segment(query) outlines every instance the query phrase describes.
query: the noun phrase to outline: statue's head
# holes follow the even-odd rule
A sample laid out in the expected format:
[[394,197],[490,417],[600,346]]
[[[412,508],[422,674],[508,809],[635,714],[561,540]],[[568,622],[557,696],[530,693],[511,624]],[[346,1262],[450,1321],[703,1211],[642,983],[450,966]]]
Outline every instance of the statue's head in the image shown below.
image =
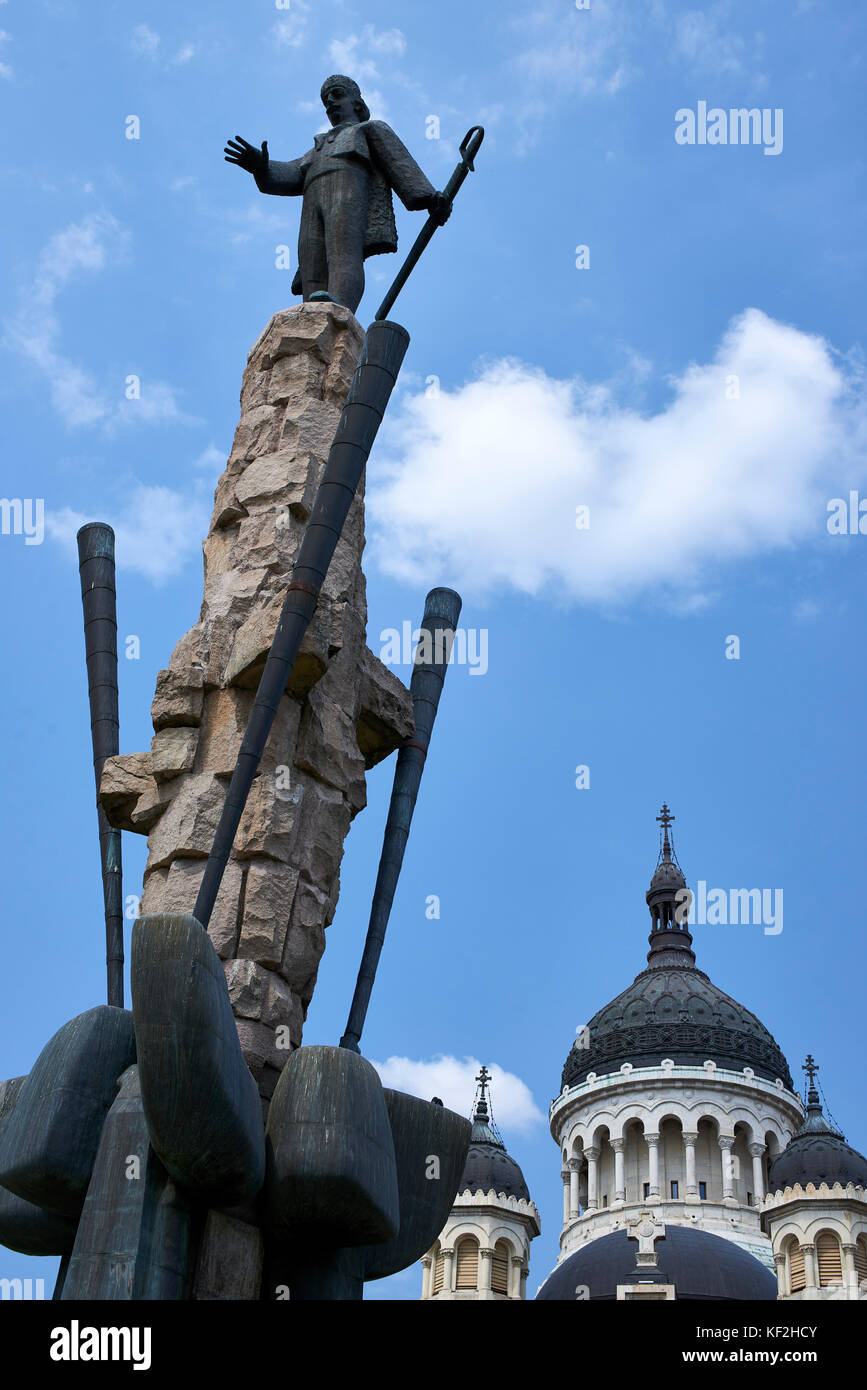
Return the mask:
[[336,126],[346,122],[358,122],[370,120],[370,112],[361,95],[359,85],[353,80],[343,75],[332,75],[326,79],[321,88],[321,97],[331,124]]

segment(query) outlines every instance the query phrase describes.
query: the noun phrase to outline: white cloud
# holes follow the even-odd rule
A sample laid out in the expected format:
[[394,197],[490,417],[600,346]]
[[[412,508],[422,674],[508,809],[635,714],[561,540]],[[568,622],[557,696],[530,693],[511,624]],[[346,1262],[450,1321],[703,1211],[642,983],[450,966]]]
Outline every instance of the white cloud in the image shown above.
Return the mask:
[[[464,1115],[470,1114],[480,1062],[471,1056],[460,1060],[452,1056],[440,1055],[429,1061],[415,1061],[405,1057],[392,1056],[384,1063],[372,1062],[385,1086],[427,1099],[438,1096],[446,1107]],[[495,1064],[489,1064],[488,1069],[492,1078],[491,1095],[493,1118],[501,1130],[524,1134],[544,1121],[544,1116],[534,1102],[531,1091],[520,1078]]]
[[[0,79],[11,80],[14,76],[14,70],[11,65],[4,62],[0,62]],[[11,40],[11,36],[6,30],[0,30],[0,46]]]
[[134,51],[139,55],[151,58],[155,58],[161,43],[160,36],[144,22],[134,29],[131,38],[131,45]]
[[377,58],[388,59],[388,79],[394,82],[396,75],[394,64],[406,52],[406,38],[398,28],[378,31],[368,23],[361,33],[352,34],[345,39],[334,39],[329,43],[328,56],[334,72],[349,76],[359,83],[364,98],[374,118],[383,118],[386,113],[386,102],[381,90],[373,85],[381,80],[381,70]]
[[744,71],[744,59],[745,41],[733,31],[725,9],[716,13],[696,10],[689,11],[679,16],[675,23],[675,53],[686,60],[696,69],[713,72],[739,74]]
[[35,366],[47,377],[52,404],[69,428],[101,424],[108,429],[134,423],[193,423],[179,408],[173,388],[158,380],[144,379],[139,400],[126,400],[120,378],[112,392],[101,386],[93,375],[60,352],[61,327],[55,308],[57,297],[68,282],[82,274],[94,274],[126,255],[129,234],[111,214],[95,213],[53,235],[40,254],[32,283],[23,288],[19,310],[5,322],[4,345]]
[[[867,397],[863,364],[841,359],[825,341],[748,309],[731,323],[710,363],[691,365],[670,382],[671,400],[654,414],[642,414],[617,400],[624,386],[554,379],[537,367],[513,359],[492,362],[471,383],[435,396],[414,392],[385,427],[369,496],[374,555],[382,570],[415,583],[435,579],[474,596],[515,590],[565,601],[612,605],[648,593],[662,593],[684,612],[701,604],[726,563],[824,535],[827,499],[864,473]],[[576,529],[576,509],[589,506],[590,529]]]
[[175,55],[169,60],[169,66],[178,66],[186,64],[195,56],[196,50],[192,44],[187,43],[181,47]]
[[271,31],[278,48],[299,48],[306,40],[309,6],[304,0],[293,0],[291,11],[282,15],[274,24]]
[[[135,484],[124,506],[117,508],[101,506],[100,513],[115,529],[117,565],[119,569],[140,573],[158,587],[177,575],[200,550],[201,538],[206,533],[211,509],[211,489],[204,481],[191,491],[185,492],[162,486]],[[46,513],[45,523],[47,534],[74,555],[76,530],[93,518],[68,508]]]

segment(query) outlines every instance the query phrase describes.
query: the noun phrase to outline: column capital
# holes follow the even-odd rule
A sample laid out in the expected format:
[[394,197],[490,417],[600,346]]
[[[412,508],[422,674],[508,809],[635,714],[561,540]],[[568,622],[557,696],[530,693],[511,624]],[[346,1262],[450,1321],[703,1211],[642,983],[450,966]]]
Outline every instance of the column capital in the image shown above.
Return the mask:
[[432,1254],[428,1253],[423,1255],[421,1259],[422,1266],[426,1269],[430,1268],[433,1261]]
[[479,1254],[481,1257],[492,1258],[494,1254],[494,1248],[490,1247],[482,1247],[479,1248]]
[[570,1170],[568,1167],[564,1167],[561,1171],[561,1178],[565,1184],[569,1180],[570,1174]]
[[726,1151],[730,1151],[733,1147],[736,1138],[732,1135],[718,1135],[718,1143],[721,1150]]
[[749,1144],[748,1149],[749,1152],[752,1157],[759,1157],[763,1155],[766,1149],[766,1146],[764,1142],[754,1141]]
[[455,1253],[455,1249],[452,1247],[442,1248],[441,1254],[445,1260],[450,1260],[454,1258]]
[[581,1162],[578,1158],[572,1157],[568,1162],[568,1168],[570,1172],[580,1171],[581,1166]]
[[645,1142],[651,1147],[658,1145],[660,1138],[660,1134],[658,1133],[645,1133],[644,1136]]
[[598,1160],[602,1149],[598,1146],[591,1146],[584,1149],[584,1156],[590,1161]]
[[625,1138],[621,1137],[610,1140],[611,1146],[615,1153],[623,1152],[625,1147]]
[[682,1133],[682,1141],[688,1146],[692,1147],[697,1143],[698,1135],[698,1131],[688,1131],[684,1130]]
[[815,1244],[810,1242],[800,1244],[800,1249],[806,1254],[812,1255],[815,1254]]
[[786,1255],[784,1251],[780,1251],[773,1254],[774,1263],[777,1268],[785,1267],[786,1261]]
[[857,1249],[856,1244],[851,1242],[841,1242],[841,1250],[846,1253],[855,1253]]

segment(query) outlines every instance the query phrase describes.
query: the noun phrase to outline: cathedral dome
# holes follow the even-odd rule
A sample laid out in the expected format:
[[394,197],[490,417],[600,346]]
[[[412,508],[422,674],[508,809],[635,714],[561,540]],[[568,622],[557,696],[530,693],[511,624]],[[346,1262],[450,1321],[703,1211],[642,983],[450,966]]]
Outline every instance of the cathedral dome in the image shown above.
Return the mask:
[[647,966],[622,993],[596,1013],[574,1044],[563,1067],[561,1087],[579,1084],[590,1073],[604,1075],[615,1071],[626,1061],[637,1067],[656,1065],[668,1057],[677,1065],[700,1066],[708,1059],[725,1068],[738,1071],[750,1066],[756,1075],[772,1082],[779,1078],[790,1090],[793,1085],[786,1060],[774,1038],[753,1013],[717,987],[696,965],[688,923],[689,896],[682,871],[674,855],[667,831],[672,818],[665,805],[661,817],[665,830],[660,859],[646,896],[652,919]]
[[481,1094],[475,1105],[468,1155],[457,1193],[481,1191],[485,1193],[491,1191],[529,1201],[530,1195],[520,1166],[507,1152],[489,1112],[485,1092],[487,1084],[487,1073],[484,1067]]
[[827,1121],[823,1113],[817,1090],[811,1083],[807,1101],[807,1114],[803,1124],[771,1166],[769,1173],[769,1191],[779,1191],[799,1184],[804,1187],[811,1183],[818,1187],[823,1182],[831,1186],[836,1182],[845,1185],[851,1183],[867,1188],[867,1159],[845,1141],[845,1137]]
[[[778,1288],[776,1276],[755,1257],[730,1240],[702,1230],[668,1225],[664,1238],[656,1242],[655,1249],[658,1256],[658,1281],[675,1285],[675,1299],[694,1300],[776,1301]],[[536,1301],[576,1301],[578,1290],[587,1290],[582,1299],[592,1301],[616,1301],[618,1285],[636,1284],[636,1243],[622,1228],[592,1241],[558,1265],[536,1294]]]

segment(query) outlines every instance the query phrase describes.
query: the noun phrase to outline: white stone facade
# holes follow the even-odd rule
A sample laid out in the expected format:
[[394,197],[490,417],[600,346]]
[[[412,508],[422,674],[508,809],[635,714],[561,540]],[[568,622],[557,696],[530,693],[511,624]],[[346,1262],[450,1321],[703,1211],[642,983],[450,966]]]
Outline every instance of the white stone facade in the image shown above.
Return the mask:
[[835,1300],[867,1300],[867,1192],[861,1185],[836,1183],[830,1187],[826,1184],[789,1187],[766,1196],[762,1211],[762,1225],[771,1240],[779,1290],[778,1299],[790,1301]]
[[550,1107],[550,1128],[561,1152],[564,1205],[560,1261],[597,1238],[626,1225],[649,1207],[664,1223],[693,1227],[729,1238],[773,1268],[772,1245],[760,1222],[769,1166],[802,1123],[804,1111],[800,1098],[779,1079],[773,1082],[757,1077],[751,1068],[729,1071],[708,1060],[701,1066],[678,1066],[667,1058],[658,1066],[635,1067],[625,1062],[618,1071],[601,1077],[591,1072],[583,1083],[566,1088]]
[[422,1300],[444,1301],[519,1301],[525,1299],[531,1241],[541,1230],[539,1214],[532,1200],[488,1192],[466,1190],[457,1196],[448,1220],[434,1246],[422,1259],[423,1275]]

